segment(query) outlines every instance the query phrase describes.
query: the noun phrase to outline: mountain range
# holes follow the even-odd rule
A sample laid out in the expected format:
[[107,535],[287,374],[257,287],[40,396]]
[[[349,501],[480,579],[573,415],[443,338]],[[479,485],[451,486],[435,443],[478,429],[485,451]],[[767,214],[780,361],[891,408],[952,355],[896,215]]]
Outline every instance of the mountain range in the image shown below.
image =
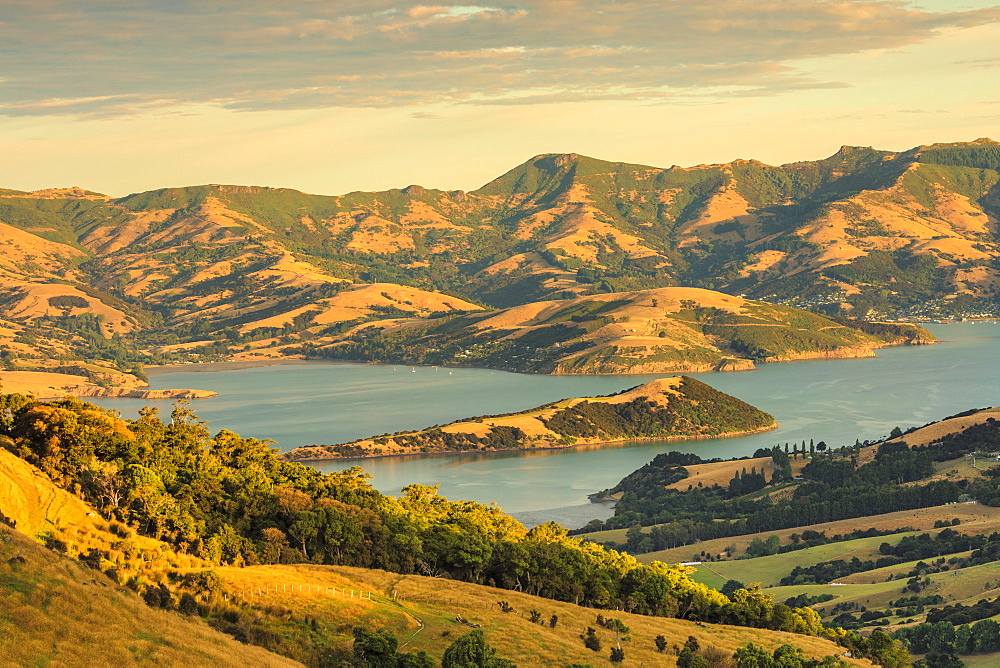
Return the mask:
[[[773,166],[756,161],[666,168],[604,161],[573,154],[541,154],[472,192],[434,190],[418,187],[328,196],[255,186],[209,185],[162,189],[116,198],[75,187],[27,192],[0,189],[0,359],[8,368],[23,359],[104,359],[124,370],[150,357],[139,349],[168,355],[234,353],[268,338],[286,345],[345,332],[363,322],[394,317],[418,318],[677,286],[689,286],[841,316],[873,319],[917,313],[960,314],[995,311],[1000,283],[1000,256],[997,233],[1000,214],[1000,143],[981,138],[972,142],[921,146],[902,153],[848,146],[826,159]],[[114,370],[92,368],[85,370],[99,381]]]

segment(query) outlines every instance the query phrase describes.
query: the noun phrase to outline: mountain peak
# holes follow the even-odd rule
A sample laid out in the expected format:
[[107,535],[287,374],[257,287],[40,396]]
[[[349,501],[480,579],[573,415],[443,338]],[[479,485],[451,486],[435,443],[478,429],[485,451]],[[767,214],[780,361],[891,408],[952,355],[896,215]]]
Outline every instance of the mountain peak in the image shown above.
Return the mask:
[[538,167],[552,169],[558,169],[578,160],[581,156],[576,153],[566,153],[562,154],[542,154],[534,157],[532,160]]

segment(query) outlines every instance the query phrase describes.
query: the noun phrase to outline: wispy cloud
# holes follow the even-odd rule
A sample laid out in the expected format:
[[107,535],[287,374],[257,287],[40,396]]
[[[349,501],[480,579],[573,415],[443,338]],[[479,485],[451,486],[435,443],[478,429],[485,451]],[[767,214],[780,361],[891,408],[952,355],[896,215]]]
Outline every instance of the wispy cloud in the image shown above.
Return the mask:
[[806,58],[898,47],[928,39],[938,31],[1000,22],[1000,8],[938,13],[918,10],[891,0],[662,0],[655,2],[600,0],[521,0],[512,4],[410,3],[381,0],[322,2],[290,0],[276,4],[262,0],[146,0],[124,3],[57,0],[8,0],[0,10],[5,56],[0,91],[0,114],[130,114],[166,105],[209,104],[235,109],[407,106],[434,103],[475,104],[525,104],[573,99],[703,100],[706,89],[722,95],[772,95],[783,91],[835,87],[842,83],[805,76],[794,63]]

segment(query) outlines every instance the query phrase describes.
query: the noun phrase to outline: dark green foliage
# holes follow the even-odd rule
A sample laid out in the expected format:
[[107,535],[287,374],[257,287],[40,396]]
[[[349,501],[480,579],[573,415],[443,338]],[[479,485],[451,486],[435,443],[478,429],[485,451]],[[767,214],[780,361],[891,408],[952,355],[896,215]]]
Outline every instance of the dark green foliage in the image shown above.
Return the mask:
[[[604,528],[621,528],[642,525],[659,524],[641,536],[644,551],[666,549],[713,538],[766,531],[935,505],[957,500],[962,491],[954,482],[936,481],[914,486],[900,486],[901,483],[921,481],[932,474],[934,461],[952,459],[971,445],[992,438],[996,427],[992,422],[980,428],[967,430],[970,435],[943,439],[926,447],[908,449],[903,445],[886,443],[880,447],[874,461],[857,468],[851,460],[833,458],[827,455],[814,458],[802,472],[808,481],[794,488],[794,504],[773,505],[768,500],[742,497],[731,499],[728,491],[721,488],[692,488],[685,492],[664,489],[646,467],[624,479],[613,491],[624,491],[613,518],[604,523]],[[1000,484],[991,481],[980,484],[978,493],[986,497]],[[681,471],[668,471],[664,474],[675,476]],[[794,542],[787,550],[798,549]]]
[[596,652],[600,651],[602,646],[600,639],[596,634],[596,630],[592,627],[588,627],[586,632],[581,638],[585,647]]
[[736,668],[815,668],[826,667],[835,668],[846,667],[848,664],[837,657],[831,655],[818,660],[806,658],[802,649],[788,644],[784,644],[776,648],[773,653],[769,653],[763,648],[752,643],[739,647],[733,657]]
[[741,582],[733,579],[728,579],[719,591],[728,597],[731,597],[734,592],[739,589],[744,589],[745,585]]
[[387,630],[369,631],[356,626],[353,630],[354,639],[353,650],[354,658],[353,665],[363,668],[435,668],[438,664],[426,652],[402,653],[397,650],[398,642],[393,633]]
[[754,558],[771,555],[778,554],[781,546],[780,541],[780,537],[775,534],[764,539],[756,537],[750,542],[743,558]]
[[811,606],[821,604],[832,600],[836,597],[831,594],[821,594],[815,595],[802,594],[785,600],[783,603],[791,608],[797,608]]
[[848,648],[854,657],[867,658],[886,668],[902,668],[910,664],[911,659],[906,649],[900,641],[895,639],[880,629],[874,629],[870,635],[866,637],[852,632],[838,639],[838,643]]
[[678,389],[679,394],[670,396],[665,410],[644,399],[618,404],[592,402],[583,402],[567,408],[545,420],[546,427],[564,436],[589,437],[605,436],[609,439],[664,436],[695,433],[707,434],[740,431],[752,431],[764,428],[773,423],[773,417],[735,398],[720,392],[700,381],[684,376]]
[[496,649],[487,644],[483,632],[477,629],[458,638],[444,653],[441,664],[442,668],[517,668],[512,661],[496,656]]
[[921,162],[955,166],[985,169],[1000,171],[1000,145],[993,144],[982,146],[958,146],[943,148],[932,148],[921,151],[920,156]]
[[932,624],[942,621],[955,625],[959,625],[988,618],[1000,614],[1000,597],[993,600],[983,599],[971,605],[954,604],[934,609],[928,612],[926,622]]
[[967,622],[960,625],[946,620],[939,620],[933,623],[923,623],[908,627],[903,627],[892,633],[894,637],[903,640],[912,652],[917,653],[957,654],[961,655],[1000,652],[1000,623],[993,619],[983,619],[971,625]]

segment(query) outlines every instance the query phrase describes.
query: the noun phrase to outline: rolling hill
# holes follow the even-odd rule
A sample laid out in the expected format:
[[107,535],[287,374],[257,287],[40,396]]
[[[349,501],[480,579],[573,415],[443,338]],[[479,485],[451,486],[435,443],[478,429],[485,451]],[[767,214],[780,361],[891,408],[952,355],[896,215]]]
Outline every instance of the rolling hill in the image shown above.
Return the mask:
[[284,352],[339,359],[487,367],[542,373],[656,373],[745,370],[754,368],[754,362],[773,362],[800,359],[874,356],[873,350],[888,345],[933,343],[934,339],[926,330],[911,324],[874,324],[845,319],[834,320],[798,309],[764,303],[697,288],[659,288],[641,291],[587,296],[565,300],[535,302],[502,310],[417,320],[409,319],[365,324],[334,338],[315,337],[300,346],[289,346]]

